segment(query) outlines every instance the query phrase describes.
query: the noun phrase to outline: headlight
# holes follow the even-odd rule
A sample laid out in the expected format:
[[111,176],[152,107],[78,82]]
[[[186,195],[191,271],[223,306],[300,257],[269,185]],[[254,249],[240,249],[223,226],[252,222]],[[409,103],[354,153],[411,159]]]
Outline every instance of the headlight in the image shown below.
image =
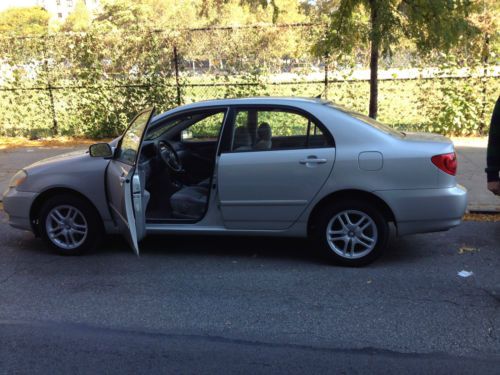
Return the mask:
[[27,177],[27,173],[23,170],[20,170],[13,176],[9,183],[9,187],[12,188],[16,188],[20,186],[20,185],[24,183]]

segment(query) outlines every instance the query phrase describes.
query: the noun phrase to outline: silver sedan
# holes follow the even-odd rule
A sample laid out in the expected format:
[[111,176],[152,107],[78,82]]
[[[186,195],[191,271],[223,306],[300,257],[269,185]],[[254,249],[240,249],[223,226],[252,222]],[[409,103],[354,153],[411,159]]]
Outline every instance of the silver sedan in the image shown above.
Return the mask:
[[47,159],[26,167],[15,175],[4,195],[4,206],[12,226],[32,231],[61,254],[77,254],[97,246],[104,233],[120,233],[127,237],[133,250],[139,255],[139,241],[148,234],[200,234],[310,237],[318,250],[338,264],[352,266],[366,265],[382,254],[388,243],[389,224],[393,223],[398,235],[446,230],[459,225],[466,208],[466,190],[455,181],[457,162],[452,141],[440,135],[398,132],[363,115],[325,101],[310,99],[269,97],[206,101],[182,106],[155,117],[151,108],[138,114],[121,137],[110,143],[93,144],[87,152],[78,152]]

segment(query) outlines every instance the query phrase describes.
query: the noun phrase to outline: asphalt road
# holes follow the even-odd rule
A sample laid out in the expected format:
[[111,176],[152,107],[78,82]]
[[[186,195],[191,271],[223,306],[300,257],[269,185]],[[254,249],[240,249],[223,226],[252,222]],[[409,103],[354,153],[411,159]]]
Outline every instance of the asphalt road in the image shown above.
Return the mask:
[[[448,232],[393,239],[385,257],[369,267],[354,269],[331,266],[313,254],[306,240],[203,237],[154,237],[142,244],[142,257],[136,258],[120,238],[110,238],[99,252],[80,257],[63,257],[51,254],[32,234],[10,229],[0,213],[0,373],[135,373],[474,373],[499,374],[500,364],[500,223],[465,222],[461,227]],[[456,273],[463,270],[472,271],[474,275],[463,279]]]

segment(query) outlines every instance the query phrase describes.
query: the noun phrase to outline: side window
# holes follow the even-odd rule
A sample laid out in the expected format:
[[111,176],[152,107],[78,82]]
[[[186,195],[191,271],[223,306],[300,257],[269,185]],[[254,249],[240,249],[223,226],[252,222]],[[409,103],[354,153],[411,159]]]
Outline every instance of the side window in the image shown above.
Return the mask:
[[182,142],[200,142],[217,141],[218,139],[219,133],[223,123],[224,117],[224,112],[218,112],[206,116],[189,126],[181,132],[181,138]]
[[309,131],[308,146],[310,148],[317,148],[332,147],[331,142],[329,138],[325,136],[320,128],[314,123],[312,123]]
[[232,150],[237,152],[244,151],[255,151],[278,150],[311,148],[330,147],[330,141],[323,133],[316,123],[307,117],[301,114],[284,110],[241,110],[236,113],[233,135]]

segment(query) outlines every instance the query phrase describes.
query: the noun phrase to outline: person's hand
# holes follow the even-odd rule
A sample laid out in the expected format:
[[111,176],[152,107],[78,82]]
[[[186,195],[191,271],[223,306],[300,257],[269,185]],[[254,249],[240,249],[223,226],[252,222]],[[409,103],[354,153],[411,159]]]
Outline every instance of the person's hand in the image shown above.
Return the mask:
[[500,181],[491,181],[493,182],[488,182],[487,186],[488,190],[489,190],[495,194],[496,195],[500,195]]

